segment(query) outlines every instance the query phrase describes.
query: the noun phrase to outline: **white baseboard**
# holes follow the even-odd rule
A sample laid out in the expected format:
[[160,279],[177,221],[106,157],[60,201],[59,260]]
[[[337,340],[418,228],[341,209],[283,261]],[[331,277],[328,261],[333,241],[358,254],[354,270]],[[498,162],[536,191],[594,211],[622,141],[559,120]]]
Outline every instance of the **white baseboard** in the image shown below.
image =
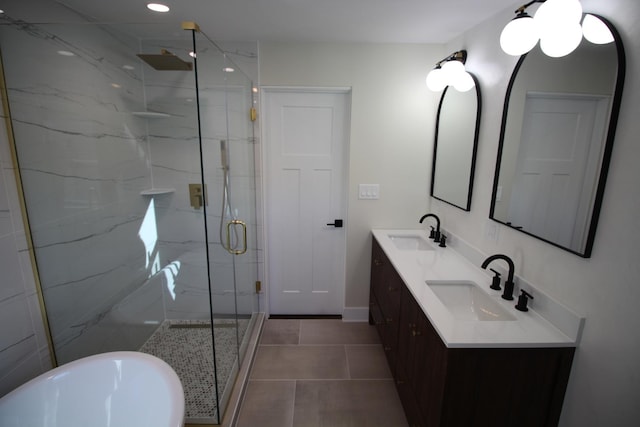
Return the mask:
[[345,307],[343,311],[343,322],[367,322],[369,317],[369,307]]

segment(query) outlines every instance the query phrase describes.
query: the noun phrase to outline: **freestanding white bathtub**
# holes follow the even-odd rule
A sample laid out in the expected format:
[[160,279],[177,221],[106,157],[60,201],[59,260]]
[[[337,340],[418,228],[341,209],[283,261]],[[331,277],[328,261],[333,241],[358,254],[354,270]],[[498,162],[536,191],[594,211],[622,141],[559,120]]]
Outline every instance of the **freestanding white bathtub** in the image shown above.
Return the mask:
[[88,357],[74,361],[47,372],[23,385],[0,399],[0,426],[5,427],[180,427],[184,425],[184,395],[181,383],[177,375],[169,365],[154,356],[137,352],[111,352]]

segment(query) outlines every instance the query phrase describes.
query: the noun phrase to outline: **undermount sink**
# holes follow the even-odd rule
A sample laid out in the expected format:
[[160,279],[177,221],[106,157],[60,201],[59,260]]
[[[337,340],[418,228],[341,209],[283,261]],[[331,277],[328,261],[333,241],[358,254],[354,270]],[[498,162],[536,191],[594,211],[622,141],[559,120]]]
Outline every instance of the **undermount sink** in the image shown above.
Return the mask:
[[418,235],[388,235],[389,238],[399,250],[417,250],[421,251],[434,250],[434,247],[430,244],[422,237]]
[[443,304],[451,313],[453,317],[459,320],[472,321],[513,321],[517,319],[488,295],[475,282],[469,281],[426,281],[427,284]]

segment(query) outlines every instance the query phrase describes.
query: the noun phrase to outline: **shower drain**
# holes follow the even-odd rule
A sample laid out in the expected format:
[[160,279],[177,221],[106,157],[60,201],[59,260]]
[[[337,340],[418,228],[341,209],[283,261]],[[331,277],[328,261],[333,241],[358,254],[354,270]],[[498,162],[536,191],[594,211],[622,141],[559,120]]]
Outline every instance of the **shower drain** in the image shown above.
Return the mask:
[[[200,323],[198,324],[173,324],[169,325],[169,329],[196,329],[211,328],[211,323]],[[224,324],[214,324],[214,329],[219,328],[235,328],[237,324],[233,323],[226,323]]]

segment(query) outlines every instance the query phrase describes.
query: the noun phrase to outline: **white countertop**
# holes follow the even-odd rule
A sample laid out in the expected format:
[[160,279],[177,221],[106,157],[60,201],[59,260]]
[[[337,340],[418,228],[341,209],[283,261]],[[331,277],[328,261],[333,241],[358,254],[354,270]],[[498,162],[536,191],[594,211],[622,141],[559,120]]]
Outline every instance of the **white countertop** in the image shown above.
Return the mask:
[[[404,230],[376,229],[371,232],[436,330],[447,347],[576,347],[578,337],[571,337],[567,335],[531,308],[526,312],[515,310],[517,296],[514,292],[514,301],[508,301],[501,298],[502,291],[496,291],[489,288],[492,274],[473,264],[450,247],[442,248],[428,238],[428,234],[422,229]],[[475,281],[489,296],[517,319],[509,321],[465,321],[455,318],[425,282],[430,281],[448,281],[451,280]],[[422,252],[418,250],[399,250],[388,235],[400,236],[405,235],[419,235],[436,248]]]

